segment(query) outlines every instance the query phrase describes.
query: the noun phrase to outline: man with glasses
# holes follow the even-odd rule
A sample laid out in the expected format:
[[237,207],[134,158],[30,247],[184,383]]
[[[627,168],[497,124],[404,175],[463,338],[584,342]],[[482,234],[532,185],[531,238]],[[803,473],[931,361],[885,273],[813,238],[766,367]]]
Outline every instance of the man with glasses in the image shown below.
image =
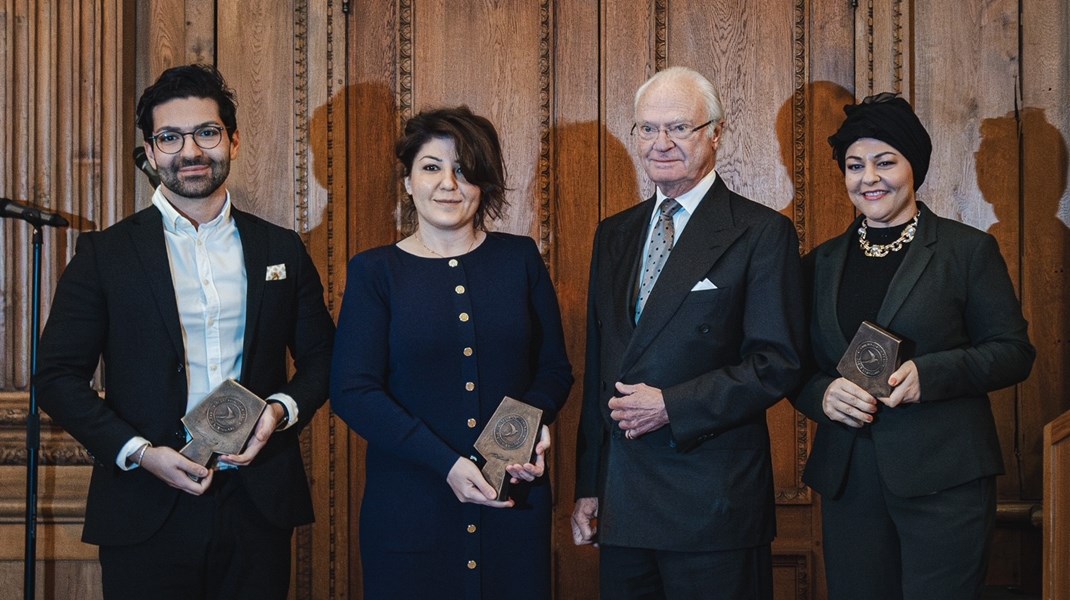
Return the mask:
[[771,541],[775,534],[773,486],[766,411],[799,383],[805,329],[798,239],[790,219],[730,191],[714,169],[723,129],[721,102],[711,82],[693,70],[676,67],[655,74],[636,91],[633,136],[643,169],[658,188],[650,199],[601,222],[595,235],[589,289],[584,399],[578,441],[576,505],[571,519],[575,544],[599,543],[602,598],[731,599],[767,599],[772,597]]
[[[144,91],[136,109],[146,155],[162,179],[149,206],[104,231],[80,234],[76,253],[60,279],[40,345],[37,382],[41,407],[88,449],[95,459],[86,510],[83,541],[98,545],[105,598],[286,598],[289,585],[291,536],[295,526],[312,521],[311,499],[298,445],[298,434],[326,399],[334,326],[324,304],[320,278],[298,235],[237,209],[225,183],[239,147],[234,95],[215,68],[193,65],[169,69]],[[268,402],[246,447],[238,454],[222,455],[210,470],[177,452],[190,440],[180,419],[220,384],[231,378]],[[102,358],[104,395],[89,385]],[[288,355],[293,358],[294,376],[288,377]]]

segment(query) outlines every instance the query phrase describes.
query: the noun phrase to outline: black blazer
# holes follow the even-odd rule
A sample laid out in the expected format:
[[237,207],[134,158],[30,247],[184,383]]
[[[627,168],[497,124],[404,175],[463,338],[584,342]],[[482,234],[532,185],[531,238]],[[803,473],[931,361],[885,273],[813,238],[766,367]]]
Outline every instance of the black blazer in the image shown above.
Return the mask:
[[[754,546],[769,542],[775,534],[772,477],[765,412],[799,382],[805,331],[798,238],[790,221],[775,211],[730,192],[719,177],[688,221],[652,291],[638,326],[633,323],[635,288],[654,198],[605,220],[596,232],[590,276],[584,397],[578,444],[577,498],[599,496],[599,540],[604,544],[686,551],[704,551]],[[650,384],[663,390],[670,425],[635,440],[627,440],[609,414],[607,402],[615,393],[614,382]],[[708,279],[717,288],[692,291],[696,284]]]
[[[186,439],[181,419],[188,400],[184,345],[166,249],[161,213],[150,206],[102,232],[80,234],[76,253],[59,280],[49,319],[41,336],[36,384],[41,407],[96,458],[87,503],[83,541],[103,545],[130,544],[145,540],[162,525],[180,493],[141,468],[124,473],[114,462],[124,443],[140,434],[157,446],[181,447]],[[291,527],[312,521],[312,506],[298,445],[298,434],[326,399],[334,325],[324,305],[320,278],[298,235],[247,213],[231,209],[242,243],[248,280],[246,325],[240,383],[262,397],[281,391],[292,396],[299,408],[299,423],[273,435],[251,466],[239,469],[238,474],[262,514],[279,527]],[[99,359],[103,358],[106,395],[101,398],[89,385]],[[268,265],[286,264],[286,279],[264,281]],[[296,374],[287,382],[287,349],[293,356]]]
[[[921,214],[915,239],[911,242],[878,313],[877,324],[916,343],[914,359],[920,377],[921,403],[880,410],[870,430],[882,476],[891,492],[906,497],[925,495],[982,477],[1003,473],[1002,457],[987,392],[1013,385],[1027,378],[1036,353],[1027,336],[1027,327],[996,240],[990,235],[953,220],[941,218],[919,202]],[[823,495],[837,495],[841,489],[857,430],[829,420],[821,408],[825,390],[838,375],[835,368],[850,342],[840,329],[837,313],[837,298],[848,249],[856,242],[861,216],[843,234],[817,247],[805,260],[812,290],[811,343],[817,370],[795,400],[795,407],[819,424],[803,480]]]

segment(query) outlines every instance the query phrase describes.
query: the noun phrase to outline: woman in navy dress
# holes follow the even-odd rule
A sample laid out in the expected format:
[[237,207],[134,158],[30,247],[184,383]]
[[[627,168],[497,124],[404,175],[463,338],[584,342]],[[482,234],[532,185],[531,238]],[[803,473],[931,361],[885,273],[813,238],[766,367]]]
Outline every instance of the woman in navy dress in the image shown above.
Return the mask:
[[551,495],[543,457],[550,444],[549,430],[542,425],[534,463],[509,465],[511,498],[497,502],[493,486],[483,478],[474,442],[505,395],[543,409],[543,423],[551,423],[566,400],[574,378],[565,351],[559,308],[553,286],[536,245],[530,238],[486,231],[484,224],[501,216],[505,208],[505,171],[496,130],[488,120],[462,107],[427,111],[410,119],[396,147],[416,222],[415,232],[396,244],[361,252],[350,261],[333,364],[331,389],[332,409],[368,442],[365,490],[359,523],[365,598],[550,598]]

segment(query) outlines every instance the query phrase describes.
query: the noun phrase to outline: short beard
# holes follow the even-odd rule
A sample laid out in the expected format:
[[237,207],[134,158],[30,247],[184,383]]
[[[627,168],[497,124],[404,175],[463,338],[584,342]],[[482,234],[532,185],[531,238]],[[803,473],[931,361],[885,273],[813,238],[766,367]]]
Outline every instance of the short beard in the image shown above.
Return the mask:
[[[165,187],[175,193],[186,198],[199,199],[209,197],[223,185],[229,175],[230,161],[225,158],[221,160],[187,161],[176,161],[169,166],[159,170],[160,180]],[[206,178],[199,178],[191,182],[185,182],[178,176],[178,170],[184,166],[199,165],[208,164],[211,168],[210,175]]]

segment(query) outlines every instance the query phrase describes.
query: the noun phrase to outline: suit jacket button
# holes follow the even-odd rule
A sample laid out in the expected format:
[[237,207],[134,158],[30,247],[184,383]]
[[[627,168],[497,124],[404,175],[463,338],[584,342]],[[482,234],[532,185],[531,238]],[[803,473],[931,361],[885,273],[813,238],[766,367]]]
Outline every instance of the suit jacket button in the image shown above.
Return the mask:
[[180,364],[178,364],[176,371],[176,372],[181,374],[182,373],[184,372],[184,365]]
[[707,324],[702,324],[697,328],[698,332],[702,334],[706,334],[710,332],[710,326]]

